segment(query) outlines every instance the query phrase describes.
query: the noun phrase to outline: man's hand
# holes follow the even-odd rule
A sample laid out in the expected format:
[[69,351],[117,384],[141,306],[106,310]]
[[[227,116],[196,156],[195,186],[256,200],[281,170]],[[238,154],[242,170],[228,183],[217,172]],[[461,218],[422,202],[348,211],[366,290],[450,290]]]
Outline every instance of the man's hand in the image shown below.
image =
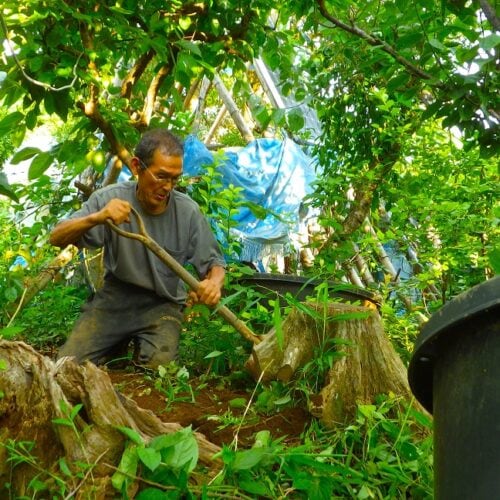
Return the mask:
[[199,286],[197,292],[192,291],[189,293],[189,297],[188,301],[192,304],[200,302],[209,306],[215,306],[219,301],[221,297],[221,290],[219,286],[215,283],[208,279],[204,279],[206,280],[201,281]]
[[111,199],[104,208],[97,212],[78,218],[65,220],[58,223],[51,232],[50,239],[50,244],[63,248],[68,245],[76,243],[82,236],[87,231],[98,225],[105,224],[107,220],[111,220],[114,224],[119,224],[123,222],[129,222],[129,215],[131,211],[131,205],[126,201],[118,199]]
[[111,200],[107,203],[105,207],[98,212],[98,216],[101,221],[101,223],[105,223],[108,219],[112,221],[116,225],[120,224],[124,222],[130,222],[129,216],[131,211],[131,206],[129,202],[116,198]]
[[190,306],[200,302],[209,306],[213,306],[217,305],[221,298],[222,294],[222,289],[224,282],[225,271],[223,267],[215,266],[207,273],[207,276],[200,283],[197,292],[191,291],[188,296],[187,305]]

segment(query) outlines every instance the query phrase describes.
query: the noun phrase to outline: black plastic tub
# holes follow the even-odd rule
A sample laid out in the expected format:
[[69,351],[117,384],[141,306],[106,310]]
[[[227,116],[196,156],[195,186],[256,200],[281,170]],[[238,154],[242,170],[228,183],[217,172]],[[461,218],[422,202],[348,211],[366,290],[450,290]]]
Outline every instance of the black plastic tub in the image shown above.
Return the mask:
[[[250,287],[262,293],[265,299],[273,299],[278,298],[282,304],[286,303],[285,295],[289,294],[296,299],[303,302],[307,297],[317,297],[317,287],[325,282],[324,280],[307,278],[309,277],[291,275],[267,273],[255,273],[255,274],[237,279],[239,284]],[[338,299],[345,302],[369,302],[378,307],[380,303],[379,297],[373,292],[344,283],[327,281],[328,291],[328,297],[331,299]]]
[[434,482],[436,499],[460,499],[489,500],[500,497],[500,275],[456,297],[431,317],[419,335],[409,367],[408,376],[411,389],[418,400],[434,416]]

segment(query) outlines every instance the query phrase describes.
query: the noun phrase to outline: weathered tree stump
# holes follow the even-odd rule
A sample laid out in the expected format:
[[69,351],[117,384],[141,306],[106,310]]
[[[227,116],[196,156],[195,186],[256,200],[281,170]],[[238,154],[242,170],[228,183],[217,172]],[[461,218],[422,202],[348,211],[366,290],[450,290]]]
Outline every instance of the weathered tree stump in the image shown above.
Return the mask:
[[311,360],[320,347],[328,340],[335,339],[338,343],[337,349],[343,353],[330,370],[319,396],[320,401],[311,412],[317,416],[328,426],[333,426],[339,422],[344,422],[355,414],[357,403],[372,403],[377,395],[391,393],[409,400],[411,395],[405,366],[385,334],[378,312],[368,308],[344,303],[316,304],[305,304],[310,314],[301,309],[293,309],[282,323],[282,350],[278,338],[274,330],[265,335],[261,343],[254,346],[252,354],[245,365],[256,380],[260,378],[264,381],[277,380],[290,381],[297,370]]
[[[8,453],[4,445],[10,440],[35,442],[35,446],[30,453],[37,458],[37,465],[47,471],[56,470],[59,459],[63,458],[70,467],[78,461],[95,466],[90,474],[75,486],[77,498],[90,488],[97,499],[114,492],[109,481],[124,449],[125,437],[115,426],[125,426],[138,432],[146,443],[154,436],[181,430],[180,424],[162,422],[152,412],[140,408],[130,399],[116,392],[107,373],[90,363],[79,365],[67,357],[55,362],[41,355],[29,346],[21,342],[0,341],[0,493],[4,484],[10,482],[18,495],[25,495],[27,485],[37,472],[31,464],[23,463],[14,467],[7,460]],[[212,458],[220,449],[199,433],[195,433],[199,448],[199,459],[206,465],[218,467]],[[78,433],[72,427],[53,423],[53,419],[69,418],[63,409],[64,405],[71,410],[76,404],[83,404],[82,409],[74,419]]]

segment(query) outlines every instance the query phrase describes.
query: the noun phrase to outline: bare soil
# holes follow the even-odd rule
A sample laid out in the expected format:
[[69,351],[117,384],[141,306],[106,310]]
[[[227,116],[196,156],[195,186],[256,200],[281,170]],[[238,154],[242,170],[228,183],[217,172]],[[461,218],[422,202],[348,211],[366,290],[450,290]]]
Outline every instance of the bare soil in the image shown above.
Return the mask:
[[220,446],[230,444],[236,439],[239,447],[250,447],[254,442],[254,435],[261,430],[269,430],[273,438],[282,438],[287,445],[299,444],[301,435],[312,418],[305,408],[297,407],[286,407],[269,414],[257,413],[252,405],[248,408],[246,402],[250,401],[252,388],[241,388],[229,383],[222,377],[218,380],[212,379],[207,382],[196,379],[190,379],[191,391],[177,393],[169,402],[166,390],[156,388],[153,380],[141,373],[133,373],[111,369],[108,374],[117,390],[135,401],[141,407],[151,411],[164,422],[175,422],[204,434],[208,440]]

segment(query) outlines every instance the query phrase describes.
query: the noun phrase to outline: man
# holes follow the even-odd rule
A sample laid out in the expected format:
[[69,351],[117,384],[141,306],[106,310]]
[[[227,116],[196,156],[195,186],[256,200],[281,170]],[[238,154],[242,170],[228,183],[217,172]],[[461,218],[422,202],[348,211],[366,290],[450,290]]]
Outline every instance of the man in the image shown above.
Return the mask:
[[166,129],[156,129],[145,133],[138,144],[130,165],[136,180],[111,185],[94,192],[81,208],[68,219],[58,223],[51,233],[50,243],[62,248],[69,244],[90,248],[104,248],[105,277],[103,286],[91,301],[84,305],[82,313],[65,345],[60,349],[59,356],[74,356],[78,362],[89,360],[97,364],[104,362],[115,349],[134,340],[136,362],[153,368],[176,359],[184,304],[187,296],[184,285],[172,271],[140,242],[119,235],[106,224],[107,219],[130,232],[138,232],[138,225],[131,211],[131,206],[140,214],[149,235],[181,264],[192,264],[200,277],[200,287],[192,298],[213,307],[220,300],[225,272],[225,262],[211,229],[196,203],[187,196],[173,189],[182,174],[183,143]]

